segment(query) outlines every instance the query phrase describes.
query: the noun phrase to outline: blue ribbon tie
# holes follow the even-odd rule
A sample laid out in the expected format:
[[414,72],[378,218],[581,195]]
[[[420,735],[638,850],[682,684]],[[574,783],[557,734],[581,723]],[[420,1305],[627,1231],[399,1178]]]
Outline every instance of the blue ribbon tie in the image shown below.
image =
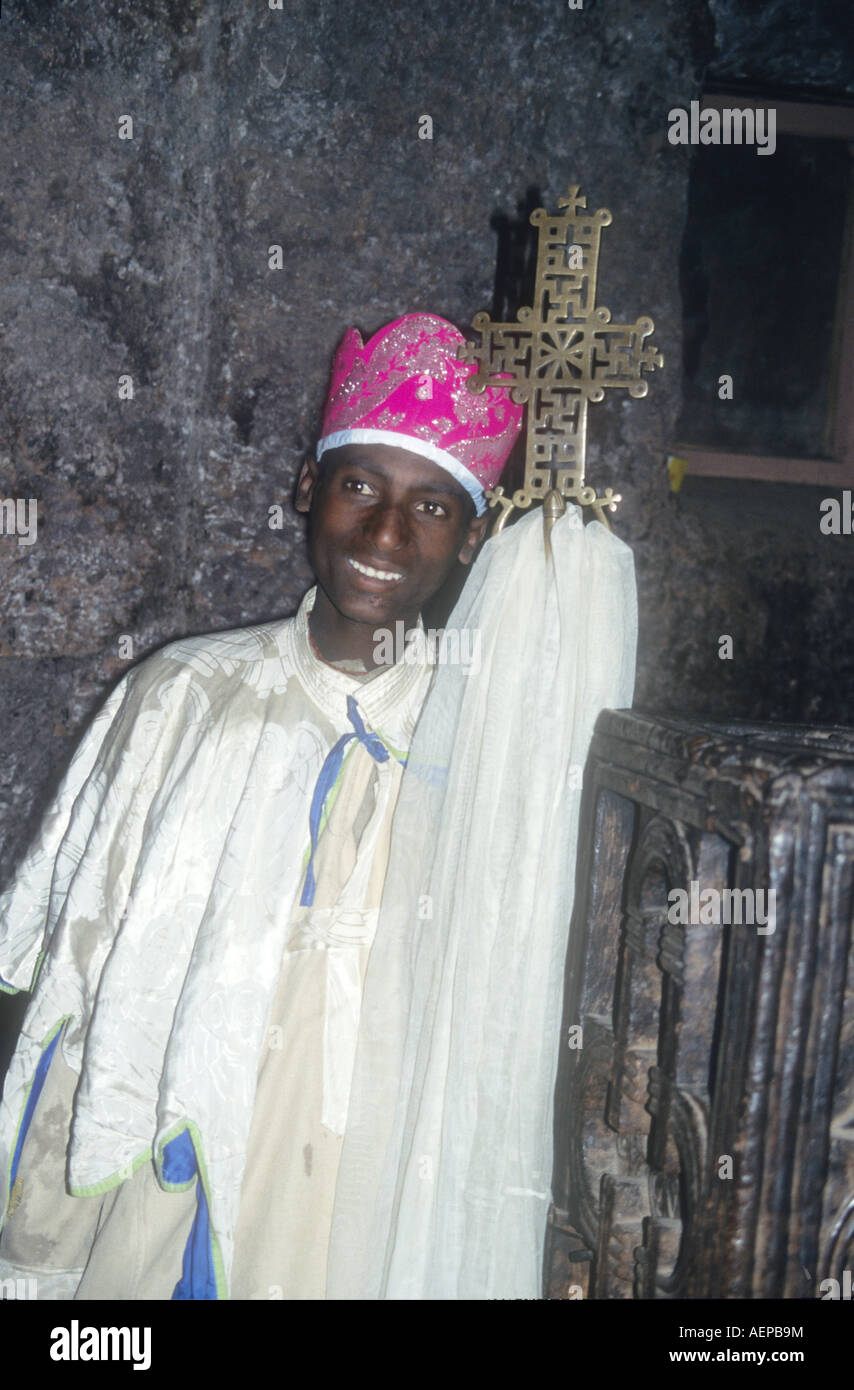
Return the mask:
[[[300,906],[313,906],[315,892],[314,860],[318,842],[322,815],[328,797],[340,773],[346,746],[353,738],[361,743],[379,764],[388,761],[389,751],[377,734],[367,731],[353,696],[347,696],[347,713],[355,732],[342,735],[329,752],[320,770],[311,803],[310,818],[311,851],[300,901]],[[397,759],[405,766],[405,759]]]

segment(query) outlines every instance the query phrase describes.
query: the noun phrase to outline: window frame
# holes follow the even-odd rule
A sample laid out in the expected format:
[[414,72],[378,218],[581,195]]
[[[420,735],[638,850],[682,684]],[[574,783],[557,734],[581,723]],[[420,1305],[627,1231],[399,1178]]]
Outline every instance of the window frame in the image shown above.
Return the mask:
[[700,99],[702,108],[775,108],[777,133],[847,141],[851,158],[845,229],[840,260],[835,322],[831,350],[831,382],[825,417],[825,433],[831,447],[823,458],[790,457],[710,448],[685,441],[675,443],[669,452],[686,462],[686,473],[692,475],[854,488],[854,107],[746,96],[741,93],[704,93]]

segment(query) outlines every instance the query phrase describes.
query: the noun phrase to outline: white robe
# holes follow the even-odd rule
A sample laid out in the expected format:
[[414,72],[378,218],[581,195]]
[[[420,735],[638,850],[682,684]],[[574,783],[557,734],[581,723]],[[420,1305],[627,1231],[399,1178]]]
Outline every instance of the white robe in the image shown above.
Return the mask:
[[[376,921],[389,829],[404,757],[432,674],[426,664],[400,664],[362,680],[329,667],[312,654],[307,626],[314,590],[293,620],[174,643],[128,674],[106,702],[79,748],[54,805],[12,887],[0,900],[0,975],[8,988],[27,989],[39,978],[8,1075],[0,1115],[0,1173],[5,1186],[39,1061],[61,1029],[62,1061],[78,1080],[67,1152],[68,1192],[98,1199],[125,1183],[96,1219],[100,1247],[106,1249],[120,1204],[169,1202],[154,1181],[177,1193],[184,1211],[199,1179],[210,1222],[201,1235],[210,1264],[206,1293],[184,1291],[179,1297],[228,1296],[257,1085],[280,1089],[284,1080],[311,1111],[299,1155],[305,1178],[325,1173],[325,1187],[308,1185],[327,1228],[356,1040],[362,976]],[[309,851],[309,811],[320,768],[339,738],[353,733],[346,697],[355,696],[364,724],[392,753],[381,763],[355,737],[346,746],[342,772],[328,799],[315,862],[317,889],[312,907],[299,906]],[[249,1251],[238,1297],[322,1296],[326,1249],[316,1221],[303,1219],[304,1238],[316,1241],[303,1296],[298,1288],[299,1249],[276,1280],[272,1254],[250,1280],[263,1221],[261,1210],[243,1235]],[[84,1270],[57,1267],[48,1232],[24,1272],[40,1276],[41,1297],[73,1297]],[[25,1146],[8,1225],[13,1226],[28,1182]],[[298,997],[309,1011],[306,1026],[284,1039]],[[261,1192],[270,1167],[257,1159],[264,1123],[255,1136],[256,1185]],[[282,1213],[306,1216],[297,1185]],[[22,1277],[20,1262],[0,1264],[0,1277]],[[89,1268],[89,1297],[103,1291]],[[276,1116],[285,1128],[290,1115],[285,1104]],[[294,1246],[280,1229],[281,1248]]]
[[[276,1109],[275,1056],[263,1041],[288,945],[323,951],[328,982],[322,1049],[315,1033],[304,1096],[317,1097],[327,1119],[348,1111],[328,1254],[308,1282],[334,1298],[533,1298],[537,1296],[551,1169],[551,1117],[564,958],[572,903],[580,795],[577,781],[599,710],[631,702],[637,620],[632,552],[596,521],[584,528],[571,507],[552,532],[552,560],[544,563],[540,513],[531,514],[483,548],[449,625],[477,632],[483,669],[440,668],[416,732],[396,811],[379,923],[367,970],[352,1088],[349,1065],[367,940],[338,939],[343,927],[371,930],[376,886],[367,884],[368,864],[380,864],[398,764],[370,769],[377,794],[350,822],[360,850],[343,888],[330,875],[347,871],[334,839],[319,840],[317,902],[305,921],[290,912],[304,876],[308,808],[320,766],[337,736],[349,730],[341,694],[352,678],[306,671],[307,653],[286,623],[177,645],[133,673],[108,703],[73,764],[59,801],[4,908],[12,931],[0,956],[0,976],[26,989],[44,936],[50,948],[0,1111],[3,1176],[38,1058],[62,1018],[72,1020],[62,1045],[71,1067],[81,1072],[69,1153],[71,1189],[101,1193],[126,1176],[122,1165],[162,1163],[168,1141],[190,1137],[211,1208],[210,1278],[199,1297],[227,1295],[238,1209],[256,1087],[270,1080],[270,1101],[254,1112],[261,1126],[270,1117],[266,1158],[258,1151],[260,1204],[274,1186],[276,1126],[284,1133],[288,1116]],[[356,689],[367,723],[402,753],[430,673],[402,665]],[[262,1278],[238,1279],[244,1297],[274,1297],[276,1251],[255,1242]],[[135,1193],[132,1228],[142,1232],[162,1193],[128,1182],[113,1200]],[[319,1171],[312,1141],[289,1156],[288,1192]],[[169,1174],[180,1187],[186,1152]],[[203,1240],[189,1262],[206,1268]]]

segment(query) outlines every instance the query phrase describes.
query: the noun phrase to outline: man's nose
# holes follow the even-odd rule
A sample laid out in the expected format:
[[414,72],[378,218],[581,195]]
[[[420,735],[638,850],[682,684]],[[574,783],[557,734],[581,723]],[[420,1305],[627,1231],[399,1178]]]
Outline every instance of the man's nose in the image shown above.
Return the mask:
[[401,508],[394,503],[380,503],[372,509],[368,521],[368,529],[371,541],[378,551],[392,551],[400,549],[406,542],[408,535],[408,522]]

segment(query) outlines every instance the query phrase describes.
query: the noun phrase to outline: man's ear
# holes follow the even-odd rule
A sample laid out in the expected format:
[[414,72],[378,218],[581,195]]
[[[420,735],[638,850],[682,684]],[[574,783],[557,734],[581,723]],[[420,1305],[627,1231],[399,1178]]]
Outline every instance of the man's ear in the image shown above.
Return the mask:
[[319,465],[317,461],[309,457],[304,461],[298,477],[294,502],[295,509],[302,514],[310,511],[313,494],[319,475]]
[[488,512],[482,516],[473,518],[468,528],[464,543],[458,554],[458,561],[465,565],[471,564],[486,534],[490,518]]

